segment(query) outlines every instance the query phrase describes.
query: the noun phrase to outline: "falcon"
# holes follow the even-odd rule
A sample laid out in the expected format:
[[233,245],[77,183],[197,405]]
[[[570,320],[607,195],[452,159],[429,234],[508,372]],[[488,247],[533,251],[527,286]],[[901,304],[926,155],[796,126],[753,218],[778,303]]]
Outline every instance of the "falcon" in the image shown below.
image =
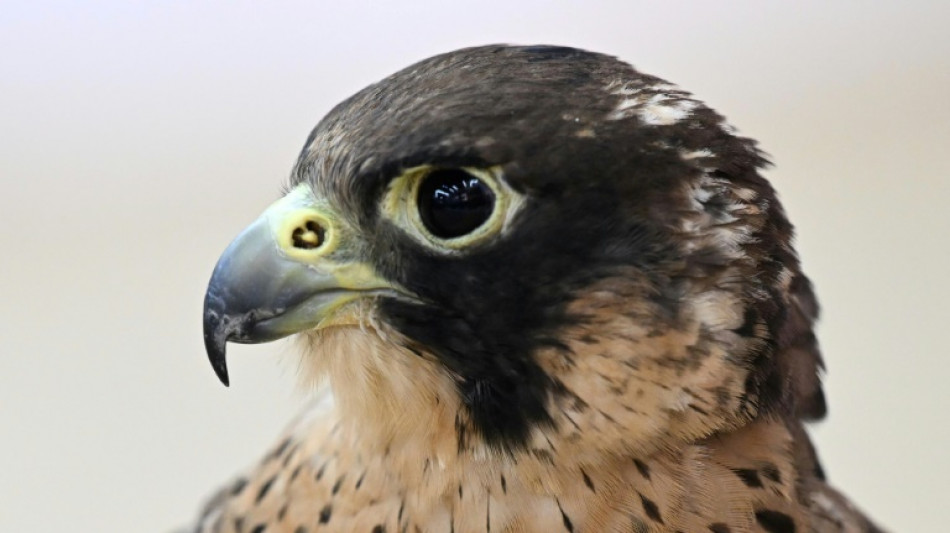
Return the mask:
[[792,228],[772,187],[759,173],[769,163],[761,150],[690,93],[608,56],[567,47],[498,45],[458,50],[424,60],[362,90],[331,110],[308,137],[283,195],[229,245],[212,273],[204,305],[204,340],[213,370],[227,386],[226,343],[261,343],[297,334],[302,380],[318,390],[314,404],[292,423],[265,457],[212,497],[191,530],[198,532],[528,533],[633,532],[867,532],[880,530],[827,481],[803,424],[826,415],[820,377],[822,362],[813,328],[819,309],[792,244]]

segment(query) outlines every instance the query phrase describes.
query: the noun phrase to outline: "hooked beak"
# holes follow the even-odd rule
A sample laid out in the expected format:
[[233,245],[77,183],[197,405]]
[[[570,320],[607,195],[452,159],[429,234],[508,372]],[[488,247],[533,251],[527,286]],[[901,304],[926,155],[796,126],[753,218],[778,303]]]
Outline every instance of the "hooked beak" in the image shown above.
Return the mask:
[[319,203],[308,186],[301,184],[271,206],[230,244],[219,259],[211,277],[204,301],[204,342],[209,359],[216,374],[226,387],[229,383],[226,359],[226,345],[228,341],[248,344],[272,341],[308,329],[346,322],[347,318],[335,315],[342,306],[361,297],[376,294],[396,294],[394,286],[376,274],[373,268],[356,257],[354,239],[337,220],[330,209]]

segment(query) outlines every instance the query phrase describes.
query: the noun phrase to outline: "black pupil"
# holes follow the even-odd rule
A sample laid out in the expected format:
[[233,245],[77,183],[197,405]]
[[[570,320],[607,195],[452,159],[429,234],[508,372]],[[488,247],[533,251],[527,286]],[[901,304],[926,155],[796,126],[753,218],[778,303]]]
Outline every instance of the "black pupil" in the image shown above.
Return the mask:
[[491,189],[477,177],[461,169],[439,169],[428,174],[419,188],[418,199],[419,212],[423,223],[432,234],[441,238],[453,238],[468,234],[482,225],[492,214],[494,203],[494,195]]

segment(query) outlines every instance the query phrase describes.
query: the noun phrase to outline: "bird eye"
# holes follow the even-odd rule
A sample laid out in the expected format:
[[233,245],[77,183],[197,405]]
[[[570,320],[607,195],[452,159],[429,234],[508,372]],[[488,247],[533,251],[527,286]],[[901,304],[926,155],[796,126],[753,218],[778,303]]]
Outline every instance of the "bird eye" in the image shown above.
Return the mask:
[[437,169],[425,176],[418,189],[417,203],[421,220],[424,225],[434,236],[447,239],[459,237],[470,233],[484,224],[492,215],[495,203],[495,195],[491,187],[479,178],[461,169]]
[[444,167],[421,165],[404,169],[400,174],[392,178],[380,200],[379,210],[383,217],[422,244],[439,253],[446,254],[460,254],[487,243],[494,237],[501,235],[524,203],[524,196],[513,190],[504,179],[501,167]]

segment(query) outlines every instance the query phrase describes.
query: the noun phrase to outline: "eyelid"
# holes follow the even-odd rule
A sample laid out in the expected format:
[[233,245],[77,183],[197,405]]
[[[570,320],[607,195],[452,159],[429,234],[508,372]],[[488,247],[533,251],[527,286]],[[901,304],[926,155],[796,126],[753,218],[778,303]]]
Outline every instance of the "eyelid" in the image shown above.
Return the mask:
[[[380,203],[382,216],[390,220],[419,242],[436,251],[445,254],[458,254],[465,248],[475,245],[507,230],[513,217],[520,209],[524,201],[524,196],[516,192],[504,181],[501,166],[485,167],[421,165],[406,169],[389,183]],[[426,229],[418,210],[417,200],[419,187],[426,176],[437,169],[458,168],[478,178],[490,188],[495,197],[494,210],[485,223],[471,233],[453,238],[439,238]]]

